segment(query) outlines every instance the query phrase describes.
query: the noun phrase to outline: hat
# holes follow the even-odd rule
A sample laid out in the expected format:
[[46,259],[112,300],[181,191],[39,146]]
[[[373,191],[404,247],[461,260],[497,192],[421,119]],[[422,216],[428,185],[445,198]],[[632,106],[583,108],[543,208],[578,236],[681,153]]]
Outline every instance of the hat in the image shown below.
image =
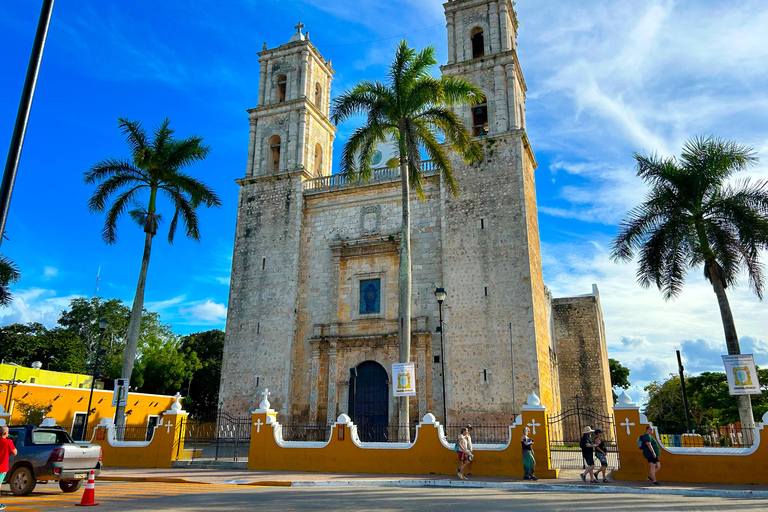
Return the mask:
[[585,426],[582,432],[584,434],[596,432],[589,426]]
[[595,432],[593,433],[598,434],[602,433],[604,432],[600,429],[597,429],[593,431]]
[[472,428],[474,427],[470,424],[467,424],[466,428],[470,430],[474,429]]

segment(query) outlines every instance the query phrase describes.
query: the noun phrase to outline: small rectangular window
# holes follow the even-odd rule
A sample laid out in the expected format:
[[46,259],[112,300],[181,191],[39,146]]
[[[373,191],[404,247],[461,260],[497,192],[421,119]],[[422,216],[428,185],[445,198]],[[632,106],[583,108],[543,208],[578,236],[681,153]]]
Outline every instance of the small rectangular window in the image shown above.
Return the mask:
[[484,295],[487,296],[488,296],[488,287],[486,287],[488,286],[484,287]]
[[264,258],[266,257],[262,258],[262,270],[265,270],[266,262],[266,258]]
[[480,220],[480,229],[485,229],[485,225],[484,220],[482,217]]
[[365,314],[380,313],[380,302],[381,280],[379,279],[360,280],[360,299],[359,314]]
[[257,327],[256,334],[259,334],[260,332],[260,323],[257,323]]
[[256,387],[257,389],[260,385],[260,376],[255,376],[255,381]]
[[30,377],[30,383],[36,383],[36,378],[34,377]]
[[440,363],[440,356],[438,355],[434,355],[436,356],[433,356],[434,363]]

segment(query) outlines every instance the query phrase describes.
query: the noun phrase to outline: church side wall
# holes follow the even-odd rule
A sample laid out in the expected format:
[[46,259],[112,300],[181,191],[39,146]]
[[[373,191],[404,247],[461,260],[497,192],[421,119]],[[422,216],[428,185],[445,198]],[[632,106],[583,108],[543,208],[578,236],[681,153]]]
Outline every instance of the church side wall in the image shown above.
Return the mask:
[[294,334],[294,313],[296,301],[298,235],[300,231],[301,191],[301,177],[284,174],[241,184],[235,242],[220,391],[220,404],[229,413],[241,414],[258,405],[261,398],[258,393],[267,387],[271,392],[270,400],[284,408],[287,404],[291,356],[290,349]]
[[575,407],[575,396],[578,395],[580,406],[592,408],[602,415],[608,415],[612,413],[613,402],[604,326],[598,295],[553,299],[552,304],[557,345],[559,375],[563,409]]

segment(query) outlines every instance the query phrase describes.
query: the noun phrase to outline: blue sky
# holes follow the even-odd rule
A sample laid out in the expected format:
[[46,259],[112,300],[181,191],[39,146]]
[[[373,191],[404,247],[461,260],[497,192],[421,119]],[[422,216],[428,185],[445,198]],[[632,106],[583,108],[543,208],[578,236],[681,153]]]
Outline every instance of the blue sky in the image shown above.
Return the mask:
[[[237,185],[232,181],[245,173],[248,130],[246,109],[256,106],[259,52],[265,40],[270,48],[286,42],[301,19],[315,45],[337,70],[332,92],[334,96],[361,79],[381,77],[401,35],[417,48],[434,43],[441,63],[446,59],[446,38],[440,1],[297,0],[150,2],[143,0],[118,3],[86,0],[56,4],[7,228],[3,251],[17,262],[23,274],[13,306],[0,311],[0,323],[40,321],[51,327],[72,297],[93,295],[97,270],[101,266],[100,295],[132,303],[144,235],[127,220],[121,224],[118,244],[106,247],[99,238],[103,219],[89,214],[84,205],[92,190],[82,184],[82,172],[101,158],[126,155],[126,146],[115,125],[119,115],[142,121],[149,129],[167,116],[180,137],[199,133],[213,147],[210,157],[192,170],[222,195],[223,208],[200,212],[202,241],[198,244],[179,237],[172,247],[159,235],[154,246],[145,301],[180,334],[224,326],[236,211]],[[631,381],[640,385],[675,371],[674,349],[682,348],[688,371],[720,369],[719,355],[725,350],[715,296],[698,271],[690,275],[683,295],[666,304],[658,292],[636,286],[633,265],[616,265],[607,259],[608,245],[624,212],[642,200],[644,188],[633,172],[632,150],[677,155],[684,140],[699,134],[715,134],[751,145],[759,152],[762,164],[749,175],[768,179],[768,5],[763,1],[586,1],[519,0],[519,54],[529,90],[527,108],[528,130],[539,164],[536,177],[545,279],[555,296],[585,294],[595,282],[600,288],[610,354],[631,368]],[[39,11],[39,2],[0,2],[0,39],[3,79],[0,83],[0,153],[6,155]],[[744,284],[730,294],[744,352],[754,351],[758,364],[768,365],[767,309]],[[351,127],[340,125],[334,158]]]

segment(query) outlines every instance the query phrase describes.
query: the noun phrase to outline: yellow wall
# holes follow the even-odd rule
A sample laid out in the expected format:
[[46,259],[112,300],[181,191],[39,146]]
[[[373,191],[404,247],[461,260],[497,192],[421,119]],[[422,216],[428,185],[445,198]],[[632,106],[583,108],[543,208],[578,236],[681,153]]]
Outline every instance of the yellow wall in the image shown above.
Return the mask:
[[113,436],[105,426],[99,426],[92,441],[102,447],[103,453],[103,462],[104,466],[156,468],[170,468],[173,460],[182,459],[188,455],[184,451],[184,437],[186,413],[166,413],[163,418],[163,423],[156,428],[150,443],[118,443],[110,440]]
[[[7,382],[0,384],[0,402],[12,416],[7,423],[10,425],[23,423],[23,418],[17,406],[18,402],[31,403],[39,403],[53,406],[47,417],[55,419],[57,424],[69,430],[72,426],[75,412],[87,413],[90,388],[81,388],[50,386],[34,384],[18,384],[13,387],[12,399],[13,403],[10,407],[8,403],[11,385]],[[126,424],[130,426],[142,426],[147,425],[149,415],[159,415],[163,412],[169,410],[176,398],[170,396],[135,393],[129,393],[126,411],[132,412],[127,417]],[[90,415],[89,427],[97,425],[103,417],[113,418],[116,409],[112,405],[113,390],[94,390],[91,408],[97,410]]]
[[[333,426],[329,443],[321,447],[304,447],[299,442],[290,447],[282,447],[275,441],[273,424],[266,424],[268,415],[264,412],[255,412],[252,417],[256,426],[252,427],[248,466],[252,470],[267,470],[401,474],[432,474],[455,475],[459,466],[458,457],[452,446],[447,447],[440,442],[438,427],[434,424],[423,424],[417,427],[417,437],[409,448],[357,445],[351,439],[349,425],[337,424]],[[501,450],[485,450],[475,446],[472,473],[478,476],[506,476],[523,478],[522,450],[520,442],[523,426],[514,424],[511,428],[512,436],[510,445]],[[557,470],[548,469],[549,462],[548,435],[546,427],[546,412],[542,410],[523,411],[522,420],[524,425],[534,421],[538,424],[536,434],[530,436],[535,442],[537,464],[535,473],[538,478],[557,478]]]
[[[723,484],[751,484],[768,485],[768,441],[760,443],[760,435],[764,432],[763,427],[759,425],[756,438],[756,446],[749,455],[748,450],[736,449],[712,448],[708,454],[682,453],[671,453],[660,444],[661,453],[659,457],[661,467],[657,474],[657,481],[664,482],[712,483]],[[616,407],[614,412],[621,469],[613,472],[615,480],[635,480],[644,481],[649,475],[649,465],[637,445],[637,438],[644,434],[649,422],[641,420],[639,409]],[[627,423],[629,423],[629,434],[627,434]],[[697,449],[687,448],[692,452]]]
[[[80,374],[51,371],[40,369],[36,369],[8,364],[0,364],[0,380],[8,381],[14,378],[20,380],[35,384],[79,388],[86,388],[90,389],[92,376]],[[97,380],[96,384],[96,388],[103,388],[103,383]]]

